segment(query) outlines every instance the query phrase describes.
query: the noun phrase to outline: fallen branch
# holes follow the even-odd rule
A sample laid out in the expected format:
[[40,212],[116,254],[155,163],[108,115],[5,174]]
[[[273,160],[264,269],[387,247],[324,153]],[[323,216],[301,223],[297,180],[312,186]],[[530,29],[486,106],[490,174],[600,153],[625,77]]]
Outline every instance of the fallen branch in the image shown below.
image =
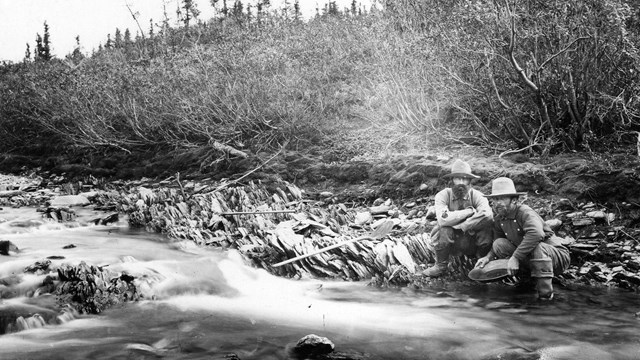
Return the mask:
[[221,142],[215,141],[210,145],[217,150],[224,152],[230,155],[233,155],[238,156],[242,158],[246,158],[248,157],[247,153],[243,152],[228,145],[220,143]]
[[534,146],[541,145],[538,143],[533,143],[523,148],[514,150],[508,150],[503,152],[498,155],[498,158],[502,158],[504,156],[509,154],[516,153],[526,150]]
[[212,191],[216,192],[232,184],[238,183],[239,181],[248,176],[252,173],[258,170],[268,163],[270,161],[279,155],[286,146],[286,142],[277,153],[257,167],[250,171],[245,174],[239,178],[221,185]]
[[293,210],[271,210],[269,211],[256,211],[236,212],[223,212],[219,214],[222,215],[236,215],[255,214],[265,214],[286,213],[293,213],[297,211]]

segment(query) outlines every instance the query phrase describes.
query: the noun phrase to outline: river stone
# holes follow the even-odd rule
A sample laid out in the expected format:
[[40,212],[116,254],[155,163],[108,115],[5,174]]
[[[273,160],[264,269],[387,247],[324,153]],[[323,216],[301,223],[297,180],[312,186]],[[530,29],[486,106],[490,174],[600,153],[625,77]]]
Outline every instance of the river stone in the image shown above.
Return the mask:
[[334,349],[334,345],[328,338],[319,336],[314,334],[310,334],[305,336],[298,341],[293,350],[295,354],[302,358],[324,355],[331,353]]
[[81,195],[61,195],[63,196],[58,196],[52,199],[50,205],[55,207],[56,206],[81,206],[88,205],[90,202],[85,196]]
[[546,220],[545,223],[550,226],[551,229],[555,231],[556,230],[562,225],[562,221],[559,219],[548,219],[550,220]]
[[0,240],[0,254],[3,255],[10,255],[9,251],[14,252],[15,252],[19,251],[18,247],[15,244],[8,240]]

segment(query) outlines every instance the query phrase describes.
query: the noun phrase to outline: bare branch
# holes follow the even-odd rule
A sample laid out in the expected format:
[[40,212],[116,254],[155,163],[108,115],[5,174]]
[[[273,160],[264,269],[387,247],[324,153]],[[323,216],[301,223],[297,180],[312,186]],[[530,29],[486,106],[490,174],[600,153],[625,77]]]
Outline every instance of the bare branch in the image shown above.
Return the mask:
[[125,4],[130,13],[137,25],[140,31],[140,36],[141,34],[142,39],[145,39],[144,33],[138,20],[136,15],[132,10],[130,6],[126,1]]
[[531,80],[526,74],[524,69],[520,66],[516,59],[514,54],[516,33],[515,24],[515,17],[507,5],[507,10],[510,16],[511,24],[511,32],[509,44],[509,58],[512,65],[518,73],[522,81],[531,89],[537,93],[540,89]]
[[569,50],[577,41],[589,39],[591,37],[580,37],[575,39],[564,48],[557,53],[553,55],[546,60],[538,67],[537,72],[538,72],[542,71],[545,66],[551,61],[562,54]]
[[498,158],[502,158],[504,156],[509,154],[516,153],[523,151],[535,146],[540,145],[540,144],[536,142],[529,145],[520,149],[513,150],[509,150],[505,151],[498,155]]

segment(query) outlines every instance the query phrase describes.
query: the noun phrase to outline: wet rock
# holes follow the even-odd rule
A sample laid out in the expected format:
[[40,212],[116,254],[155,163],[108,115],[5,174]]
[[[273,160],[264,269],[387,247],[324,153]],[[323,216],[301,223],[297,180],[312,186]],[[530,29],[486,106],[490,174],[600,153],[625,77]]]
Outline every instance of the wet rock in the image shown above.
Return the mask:
[[362,225],[368,223],[372,221],[371,213],[369,212],[360,212],[356,214],[354,222],[357,225]]
[[75,219],[76,215],[75,211],[69,207],[55,207],[51,206],[41,210],[37,210],[43,212],[43,217],[46,218],[52,219],[57,222],[62,222],[71,221]]
[[335,346],[328,338],[319,336],[314,334],[309,334],[299,340],[293,349],[294,354],[298,357],[301,358],[315,357],[325,355],[333,352]]
[[558,209],[559,210],[570,210],[575,209],[575,207],[571,201],[572,200],[566,199],[561,199],[557,202],[556,206]]
[[31,265],[27,266],[24,270],[24,272],[31,273],[44,273],[48,272],[51,262],[50,260],[44,260],[42,261],[38,261]]
[[572,225],[576,227],[582,227],[591,225],[594,223],[594,219],[593,218],[583,217],[577,218],[577,217],[572,219]]
[[15,227],[20,227],[24,228],[37,227],[43,225],[43,221],[31,220],[27,220],[25,221],[18,221],[10,223],[10,226]]
[[573,249],[577,249],[587,251],[591,251],[597,249],[598,246],[593,244],[581,243],[575,243],[577,244],[572,244],[570,247]]
[[551,229],[555,231],[562,225],[562,221],[558,219],[548,219],[550,220],[546,220],[545,223],[550,226]]
[[490,310],[493,309],[503,309],[507,308],[511,306],[511,304],[506,302],[492,302],[486,305],[485,304],[485,308]]
[[381,206],[376,206],[370,207],[370,211],[372,215],[388,214],[390,207],[385,205],[379,205]]
[[0,240],[0,254],[6,256],[10,255],[10,252],[18,252],[19,248],[9,240]]
[[61,196],[57,196],[52,199],[50,204],[52,207],[71,206],[84,206],[90,204],[90,202],[85,196],[79,195],[63,195]]
[[23,276],[14,274],[9,276],[1,278],[0,279],[0,285],[3,285],[8,287],[19,283],[22,281],[22,277]]
[[96,225],[107,225],[111,223],[117,222],[119,219],[119,214],[117,213],[113,213],[111,214],[101,218],[97,218],[91,221]]

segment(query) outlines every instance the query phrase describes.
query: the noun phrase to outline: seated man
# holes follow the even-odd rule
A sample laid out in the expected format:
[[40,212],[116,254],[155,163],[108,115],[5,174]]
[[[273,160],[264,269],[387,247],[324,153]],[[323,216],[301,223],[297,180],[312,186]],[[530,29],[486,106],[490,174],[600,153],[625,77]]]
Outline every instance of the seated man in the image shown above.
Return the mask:
[[568,249],[561,244],[560,239],[532,208],[519,202],[519,196],[527,193],[516,192],[513,181],[505,177],[500,177],[492,181],[492,194],[485,197],[492,199],[495,214],[494,221],[494,234],[496,238],[489,253],[477,261],[476,268],[482,268],[493,259],[509,259],[507,263],[507,270],[510,275],[515,275],[521,265],[531,271],[531,275],[537,282],[536,288],[540,299],[549,300],[553,298],[552,278],[556,275],[562,274],[570,265],[570,254]]
[[435,211],[438,224],[431,232],[432,244],[435,252],[436,264],[424,271],[423,276],[436,277],[443,275],[447,270],[449,257],[452,253],[460,253],[470,256],[483,256],[490,250],[492,238],[492,220],[493,214],[488,201],[481,192],[472,188],[470,184],[472,179],[476,179],[480,177],[472,174],[470,165],[463,161],[457,160],[453,163],[451,173],[444,176],[452,179],[453,186],[442,190],[435,195]]

